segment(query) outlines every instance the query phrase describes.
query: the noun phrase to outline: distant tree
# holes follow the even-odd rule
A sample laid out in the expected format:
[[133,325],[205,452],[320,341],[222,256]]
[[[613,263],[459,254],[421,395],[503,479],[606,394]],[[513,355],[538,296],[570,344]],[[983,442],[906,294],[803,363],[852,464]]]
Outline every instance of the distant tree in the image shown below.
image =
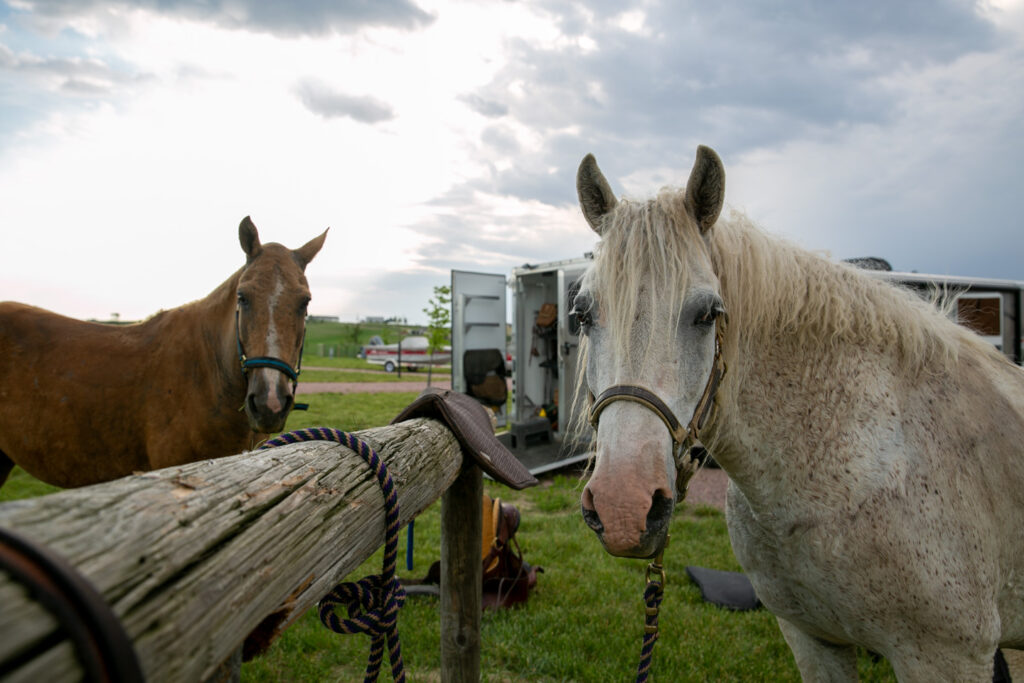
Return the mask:
[[362,329],[361,323],[357,322],[351,325],[350,324],[348,335],[351,341],[352,347],[356,348],[356,355],[361,351],[360,337]]
[[450,312],[451,290],[448,285],[433,287],[434,296],[428,301],[428,307],[423,309],[429,320],[427,335],[428,347],[431,362],[428,366],[428,378],[427,385],[431,386],[434,353],[443,348],[450,335]]

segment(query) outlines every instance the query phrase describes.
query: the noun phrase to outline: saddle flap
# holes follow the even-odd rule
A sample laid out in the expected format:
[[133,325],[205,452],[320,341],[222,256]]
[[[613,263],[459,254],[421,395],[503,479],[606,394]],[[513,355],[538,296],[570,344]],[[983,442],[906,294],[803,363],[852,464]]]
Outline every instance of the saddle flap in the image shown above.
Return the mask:
[[444,422],[457,438],[465,456],[471,457],[488,475],[514,489],[521,489],[538,484],[538,481],[506,447],[502,445],[494,435],[491,419],[484,407],[472,397],[458,392],[429,386],[393,420],[392,424],[418,417],[429,417]]

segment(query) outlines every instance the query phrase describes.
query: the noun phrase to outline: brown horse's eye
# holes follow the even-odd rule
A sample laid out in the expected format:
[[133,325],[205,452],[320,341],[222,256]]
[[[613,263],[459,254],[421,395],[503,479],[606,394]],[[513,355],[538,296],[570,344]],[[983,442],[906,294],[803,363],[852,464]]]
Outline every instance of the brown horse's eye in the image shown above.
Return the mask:
[[240,292],[237,295],[237,301],[239,306],[245,308],[249,307],[249,299],[244,293]]

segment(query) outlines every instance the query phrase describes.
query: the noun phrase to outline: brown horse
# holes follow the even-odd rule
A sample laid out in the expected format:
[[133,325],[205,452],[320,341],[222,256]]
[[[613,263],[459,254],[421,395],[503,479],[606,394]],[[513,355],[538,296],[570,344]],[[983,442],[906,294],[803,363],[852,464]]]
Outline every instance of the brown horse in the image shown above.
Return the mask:
[[63,487],[83,486],[146,470],[239,453],[269,433],[281,430],[293,405],[310,292],[303,270],[323,246],[327,231],[295,251],[275,243],[261,245],[255,224],[247,216],[239,225],[239,238],[247,263],[204,299],[158,313],[142,323],[118,326],[78,321],[20,303],[0,302],[0,486],[16,464],[41,480]]

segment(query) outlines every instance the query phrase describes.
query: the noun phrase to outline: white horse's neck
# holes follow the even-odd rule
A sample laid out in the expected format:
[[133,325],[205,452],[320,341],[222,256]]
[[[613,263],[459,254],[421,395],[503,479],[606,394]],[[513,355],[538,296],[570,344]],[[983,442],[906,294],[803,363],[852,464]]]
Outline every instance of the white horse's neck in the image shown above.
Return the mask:
[[[879,409],[895,401],[896,374],[885,369],[888,359],[868,354],[845,354],[838,357],[808,349],[785,348],[784,344],[742,343],[729,380],[735,381],[729,406],[719,418],[714,455],[755,509],[770,511],[777,507],[798,515],[797,500],[814,504],[817,491],[822,505],[832,506],[836,498],[850,500],[858,498],[851,480],[872,488],[885,473],[876,471],[875,455],[885,448],[886,434],[894,434],[898,426],[877,417],[892,412]],[[870,413],[870,419],[859,427],[855,422]]]
[[[878,326],[867,309],[890,295],[878,291],[876,284],[788,245],[776,246],[758,235],[760,251],[770,255],[764,264],[744,264],[750,271],[728,273],[723,279],[723,297],[730,313],[729,366],[713,431],[709,436],[713,454],[755,510],[772,511],[791,517],[822,510],[800,510],[800,506],[831,508],[839,503],[854,505],[898,475],[903,459],[897,385],[907,380],[894,338],[866,337],[862,330]],[[844,309],[840,320],[826,322],[832,314],[829,290]],[[788,265],[784,276],[773,276],[769,269],[781,260]],[[776,299],[759,298],[767,289]],[[909,339],[919,333],[896,331]],[[802,322],[799,315],[815,316]],[[823,290],[819,301],[815,288]]]

